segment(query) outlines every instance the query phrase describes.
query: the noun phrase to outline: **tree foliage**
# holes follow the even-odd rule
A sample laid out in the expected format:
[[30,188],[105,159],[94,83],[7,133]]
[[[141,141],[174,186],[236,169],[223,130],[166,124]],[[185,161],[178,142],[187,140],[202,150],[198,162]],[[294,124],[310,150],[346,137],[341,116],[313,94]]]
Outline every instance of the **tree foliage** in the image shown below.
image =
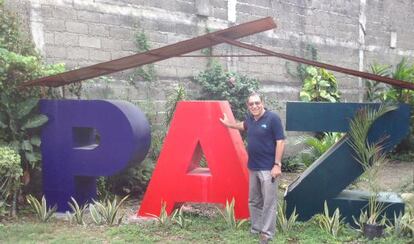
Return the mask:
[[247,114],[246,101],[248,95],[254,91],[259,91],[259,84],[258,80],[250,78],[246,76],[224,71],[223,67],[218,62],[214,61],[211,66],[204,71],[198,74],[195,78],[195,82],[201,85],[201,94],[199,99],[204,100],[228,100],[230,104],[235,117],[240,120],[244,119],[246,112]]
[[12,13],[6,10],[1,1],[0,4],[0,108],[0,143],[12,146],[21,155],[22,165],[24,168],[37,166],[40,159],[39,147],[40,145],[40,140],[37,129],[47,121],[47,117],[38,113],[37,106],[41,93],[39,88],[31,88],[23,89],[18,86],[24,82],[41,76],[50,75],[65,70],[62,64],[49,66],[43,64],[33,45],[22,35],[19,26],[18,18]]

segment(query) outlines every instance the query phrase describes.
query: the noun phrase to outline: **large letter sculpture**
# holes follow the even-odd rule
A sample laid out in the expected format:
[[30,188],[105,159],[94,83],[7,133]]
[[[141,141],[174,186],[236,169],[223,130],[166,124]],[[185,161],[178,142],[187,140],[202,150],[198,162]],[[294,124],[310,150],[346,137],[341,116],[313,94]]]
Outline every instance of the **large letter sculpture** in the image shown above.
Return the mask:
[[[166,205],[166,210],[168,214],[181,203],[187,202],[210,203],[220,203],[224,204],[228,201],[235,199],[235,214],[237,218],[245,218],[249,217],[248,206],[248,174],[246,166],[247,156],[243,142],[238,131],[233,129],[229,129],[222,125],[219,119],[225,113],[232,119],[234,119],[228,102],[220,101],[188,101],[179,103],[177,108],[151,180],[137,215],[146,216],[150,214],[159,215],[163,201]],[[209,168],[201,168],[198,164],[203,152]]]
[[[345,136],[319,158],[299,177],[288,188],[284,197],[287,203],[287,211],[289,215],[296,209],[300,220],[308,220],[315,214],[323,211],[323,205],[326,200],[330,209],[340,208],[341,216],[345,216],[347,221],[352,223],[352,216],[359,216],[361,208],[366,206],[369,195],[363,192],[343,190],[363,173],[363,167],[356,161],[353,150],[348,143],[349,137]],[[317,103],[287,102],[287,116],[286,129],[292,131],[313,131],[336,132],[347,132],[349,128],[349,123],[357,111],[363,108],[378,108],[380,104],[368,103]],[[383,146],[385,151],[389,150],[406,136],[409,130],[410,107],[406,104],[400,104],[396,110],[387,113],[374,122],[369,131],[368,139],[371,143],[384,139]],[[397,214],[405,209],[401,199],[395,194],[387,193],[381,193],[379,199],[386,207],[385,213],[392,218],[394,210]]]
[[74,100],[41,100],[41,112],[48,116],[49,120],[42,130],[43,184],[44,193],[49,205],[57,205],[60,213],[68,210],[68,202],[72,196],[80,203],[85,203],[96,196],[96,176],[109,176],[125,168],[129,163],[140,162],[144,159],[148,151],[151,141],[149,124],[143,113],[135,106],[129,103],[121,101],[114,101],[94,100],[90,101]]

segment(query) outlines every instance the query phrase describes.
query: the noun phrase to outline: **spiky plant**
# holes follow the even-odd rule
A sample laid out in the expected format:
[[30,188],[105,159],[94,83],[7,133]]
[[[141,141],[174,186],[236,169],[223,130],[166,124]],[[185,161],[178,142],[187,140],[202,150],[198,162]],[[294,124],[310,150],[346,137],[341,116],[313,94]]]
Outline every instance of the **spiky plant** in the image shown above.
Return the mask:
[[382,146],[385,139],[385,137],[375,142],[369,142],[367,138],[369,130],[374,122],[379,118],[385,114],[398,108],[396,107],[398,106],[381,104],[378,109],[374,109],[364,108],[358,111],[355,117],[351,120],[349,132],[348,132],[350,139],[348,143],[355,153],[354,157],[363,168],[365,174],[369,180],[370,188],[375,194],[378,192],[376,181],[376,177],[378,172],[381,167],[388,162]]
[[34,210],[38,219],[42,222],[48,222],[56,211],[57,210],[57,206],[55,205],[51,208],[47,206],[47,204],[46,200],[44,196],[43,195],[40,203],[36,198],[31,195],[30,195],[28,196],[27,197],[27,201],[29,204]]
[[392,222],[388,221],[388,222],[386,226],[386,231],[387,233],[396,237],[407,236],[413,238],[414,236],[414,210],[412,206],[408,205],[408,209],[407,210],[404,214],[400,213],[399,213],[398,217],[394,212],[394,221]]
[[376,225],[376,224],[383,225],[385,221],[383,214],[386,209],[385,205],[377,200],[379,191],[377,182],[376,181],[377,175],[381,167],[388,162],[382,144],[384,143],[385,137],[375,142],[368,141],[368,132],[374,122],[379,118],[385,114],[398,108],[393,105],[387,105],[381,104],[378,109],[374,109],[364,108],[359,111],[350,123],[349,135],[350,139],[348,142],[350,146],[354,151],[354,157],[362,167],[365,175],[368,179],[368,182],[371,193],[365,211],[361,211],[361,214],[364,219],[360,216],[359,220],[365,222],[359,224],[362,231],[363,227],[363,224],[367,224]]
[[90,204],[90,212],[93,220],[97,225],[104,223],[111,226],[112,225],[118,225],[122,222],[123,216],[122,216],[117,219],[117,217],[120,208],[123,203],[129,196],[127,195],[118,202],[116,196],[111,202],[108,198],[106,201],[93,201],[93,204]]
[[278,211],[276,223],[277,227],[277,229],[281,232],[286,234],[286,233],[290,232],[296,223],[298,216],[297,212],[296,214],[296,207],[291,214],[288,219],[286,212],[286,201],[282,201],[282,202],[278,204]]
[[164,226],[168,223],[169,223],[169,219],[170,221],[168,214],[166,210],[166,203],[165,201],[161,201],[161,204],[160,215],[158,216],[154,214],[149,214],[148,212],[148,215],[153,217],[156,218],[156,219],[159,224],[159,225]]
[[235,215],[234,206],[235,208],[235,201],[234,197],[230,203],[226,200],[226,205],[224,209],[217,208],[218,211],[225,221],[225,222],[229,228],[233,229],[237,229],[241,227],[247,220],[248,219],[236,220]]
[[324,203],[324,213],[315,215],[314,218],[315,222],[318,223],[319,227],[327,233],[331,235],[335,238],[337,238],[340,232],[341,232],[345,225],[344,224],[344,218],[342,218],[339,209],[337,208],[332,215],[330,215],[328,206],[326,200]]
[[192,223],[190,219],[186,218],[185,217],[183,211],[183,207],[182,205],[179,209],[175,209],[172,215],[171,219],[183,229],[189,228],[187,227]]
[[71,213],[68,213],[69,218],[72,223],[73,218],[75,220],[77,224],[82,225],[84,225],[85,224],[84,219],[84,215],[88,206],[88,204],[84,204],[81,208],[79,205],[76,200],[72,196],[71,198],[71,202],[68,202],[68,204],[72,211]]

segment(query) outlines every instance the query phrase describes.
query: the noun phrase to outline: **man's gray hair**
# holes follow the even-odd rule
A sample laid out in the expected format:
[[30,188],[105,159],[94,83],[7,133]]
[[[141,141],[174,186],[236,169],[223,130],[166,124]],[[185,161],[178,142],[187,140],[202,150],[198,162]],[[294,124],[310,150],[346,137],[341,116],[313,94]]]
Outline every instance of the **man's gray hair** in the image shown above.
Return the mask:
[[246,103],[247,103],[250,97],[254,96],[258,96],[260,98],[261,102],[264,102],[264,98],[263,95],[255,91],[254,91],[250,93],[247,98]]

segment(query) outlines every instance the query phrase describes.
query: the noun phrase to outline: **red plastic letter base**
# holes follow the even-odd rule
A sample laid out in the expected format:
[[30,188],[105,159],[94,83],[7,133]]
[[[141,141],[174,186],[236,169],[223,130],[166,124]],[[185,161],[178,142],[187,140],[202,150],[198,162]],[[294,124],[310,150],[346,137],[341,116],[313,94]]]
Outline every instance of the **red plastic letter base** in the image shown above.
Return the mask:
[[[163,201],[166,205],[166,210],[168,214],[181,204],[186,202],[197,203],[220,203],[224,205],[226,201],[231,202],[234,197],[235,203],[235,214],[237,219],[249,218],[248,205],[248,185],[247,154],[239,132],[234,129],[228,129],[219,120],[225,112],[230,119],[234,120],[228,101],[185,101],[178,104],[155,169],[138,213],[139,216],[159,215]],[[204,151],[207,167],[200,167],[199,163]]]

